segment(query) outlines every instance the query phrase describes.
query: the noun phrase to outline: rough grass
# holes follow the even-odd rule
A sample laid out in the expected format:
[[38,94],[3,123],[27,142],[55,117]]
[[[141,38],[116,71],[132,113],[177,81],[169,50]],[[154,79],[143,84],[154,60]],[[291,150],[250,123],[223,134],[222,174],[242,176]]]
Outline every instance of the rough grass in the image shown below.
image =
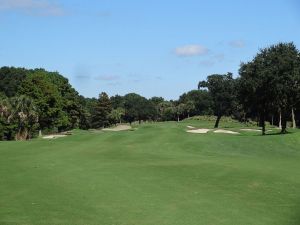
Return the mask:
[[[71,136],[54,140],[45,140],[39,139],[27,142],[0,142],[0,225],[7,225],[131,225],[282,225],[300,225],[300,132],[296,131],[286,135],[272,135],[262,136],[258,133],[240,131],[241,135],[216,134],[211,132],[207,134],[188,134],[185,126],[190,125],[200,128],[211,128],[214,122],[189,120],[179,123],[171,122],[141,125],[136,131],[108,132],[101,133],[77,131]],[[240,127],[229,122],[220,125],[227,128],[233,126],[232,130],[238,130]]]

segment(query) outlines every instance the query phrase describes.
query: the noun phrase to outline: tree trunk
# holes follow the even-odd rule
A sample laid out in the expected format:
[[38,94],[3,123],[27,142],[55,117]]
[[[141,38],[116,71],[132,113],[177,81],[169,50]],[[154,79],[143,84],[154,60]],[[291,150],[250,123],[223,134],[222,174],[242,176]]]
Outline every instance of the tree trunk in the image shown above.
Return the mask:
[[282,115],[280,110],[279,115],[279,128],[282,129]]
[[265,123],[265,113],[263,112],[260,116],[260,125],[262,128],[262,135],[265,135],[266,134]]
[[180,121],[179,114],[177,117],[177,122],[179,122]]
[[188,118],[190,118],[190,114],[188,112]]
[[273,127],[274,123],[274,115],[272,115],[271,120],[271,124]]
[[294,108],[292,108],[292,128],[295,129],[296,127],[296,123],[295,119]]
[[39,130],[39,137],[42,137],[42,130]]
[[28,138],[28,129],[26,128],[20,128],[17,133],[15,137],[15,140],[18,141],[27,140]]
[[220,114],[219,116],[218,114],[217,119],[215,123],[214,128],[218,128],[220,120],[222,116]]
[[287,120],[285,111],[282,111],[282,115],[281,122],[282,123],[281,126],[281,134],[284,134],[288,131],[286,130],[287,124]]

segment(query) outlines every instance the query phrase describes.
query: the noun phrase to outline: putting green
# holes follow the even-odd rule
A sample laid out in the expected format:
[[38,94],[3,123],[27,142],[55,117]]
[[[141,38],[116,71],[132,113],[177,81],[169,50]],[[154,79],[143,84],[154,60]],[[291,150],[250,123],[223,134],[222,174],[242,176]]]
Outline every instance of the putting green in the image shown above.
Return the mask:
[[211,123],[192,120],[180,123],[172,122],[140,125],[138,130],[115,132],[100,132],[74,131],[74,135],[52,140],[39,139],[26,142],[0,142],[0,225],[140,225],[300,225],[300,132],[294,131],[286,135],[270,135],[262,136],[257,132],[242,132],[240,124],[222,124],[221,128],[240,132],[240,135],[219,134],[211,132],[204,134],[191,134],[186,132],[187,125],[199,128],[213,128]]

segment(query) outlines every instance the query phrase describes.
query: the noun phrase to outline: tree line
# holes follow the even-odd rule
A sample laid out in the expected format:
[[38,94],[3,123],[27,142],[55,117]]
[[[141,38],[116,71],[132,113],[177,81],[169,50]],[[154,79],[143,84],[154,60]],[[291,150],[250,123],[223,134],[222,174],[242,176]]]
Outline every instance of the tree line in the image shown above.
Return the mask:
[[242,122],[255,121],[262,127],[262,134],[265,134],[266,121],[281,127],[281,133],[286,133],[287,121],[292,121],[295,128],[299,124],[300,104],[300,52],[293,43],[280,43],[260,50],[252,60],[241,64],[238,77],[234,78],[232,73],[208,75],[207,79],[198,83],[198,89],[190,91],[181,95],[178,100],[166,100],[161,97],[153,97],[149,99],[135,93],[130,93],[123,96],[117,95],[109,97],[105,92],[100,93],[98,98],[86,98],[80,95],[70,84],[68,80],[57,72],[49,72],[43,69],[30,69],[10,67],[0,67],[0,140],[25,140],[37,136],[40,132],[47,133],[60,132],[76,128],[85,129],[96,129],[110,126],[114,124],[125,122],[127,123],[147,121],[177,121],[196,115],[216,115],[215,127],[218,127],[222,116],[230,116]]
[[77,128],[82,129],[97,129],[110,126],[114,124],[125,122],[127,123],[147,121],[159,121],[180,120],[188,116],[210,114],[211,101],[207,90],[195,90],[181,96],[178,101],[168,101],[161,97],[155,97],[148,99],[135,93],[130,93],[124,96],[117,95],[109,97],[105,92],[100,93],[98,98],[86,98],[80,95],[70,84],[68,80],[57,72],[49,72],[43,69],[30,69],[10,67],[2,67],[0,70],[0,140],[24,140],[32,138],[36,136],[41,132],[45,134],[65,131]]

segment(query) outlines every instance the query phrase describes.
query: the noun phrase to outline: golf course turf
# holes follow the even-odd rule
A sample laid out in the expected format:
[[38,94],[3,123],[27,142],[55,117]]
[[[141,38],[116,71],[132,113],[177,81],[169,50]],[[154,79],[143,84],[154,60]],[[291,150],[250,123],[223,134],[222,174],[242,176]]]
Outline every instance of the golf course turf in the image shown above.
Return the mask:
[[181,122],[149,123],[139,125],[135,130],[115,132],[93,132],[76,130],[73,135],[52,140],[39,139],[23,142],[0,142],[0,225],[300,225],[300,132],[292,129],[287,135],[276,135],[277,130],[272,131],[269,135],[263,136],[258,132],[241,131],[242,124],[220,124],[222,129],[229,127],[231,131],[239,131],[238,135],[208,132],[207,134],[195,134],[186,132],[188,124],[197,128],[212,128],[213,123],[189,120]]

